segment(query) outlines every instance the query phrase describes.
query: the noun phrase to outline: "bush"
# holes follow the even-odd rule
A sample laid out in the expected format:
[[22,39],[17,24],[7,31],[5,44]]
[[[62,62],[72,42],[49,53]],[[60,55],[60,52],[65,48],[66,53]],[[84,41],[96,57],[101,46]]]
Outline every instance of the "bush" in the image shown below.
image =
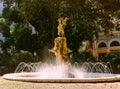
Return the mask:
[[71,59],[73,63],[74,62],[79,62],[77,63],[86,62],[96,62],[95,58],[92,56],[93,55],[88,52],[82,51],[84,52],[79,52],[73,53],[73,58]]
[[120,51],[116,51],[118,52],[110,53],[106,54],[103,58],[102,61],[106,63],[109,62],[111,64],[113,71],[113,73],[120,73],[120,67],[119,69],[120,61]]
[[20,62],[33,62],[34,60],[34,55],[33,57],[32,53],[29,53],[31,52],[21,50],[20,52],[13,54],[15,55],[10,55],[9,53],[5,52],[1,53],[0,56],[0,66],[1,64],[0,69],[0,75],[4,74],[5,73],[14,72],[15,69]]

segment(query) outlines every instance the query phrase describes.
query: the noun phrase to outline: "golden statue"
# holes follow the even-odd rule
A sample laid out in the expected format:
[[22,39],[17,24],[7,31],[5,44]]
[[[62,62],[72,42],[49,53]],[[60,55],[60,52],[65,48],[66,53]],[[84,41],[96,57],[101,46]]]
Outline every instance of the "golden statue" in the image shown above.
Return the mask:
[[67,18],[62,18],[62,17],[58,19],[59,24],[57,28],[58,30],[58,34],[61,38],[62,37],[66,34],[64,34],[64,30],[67,24],[68,18],[66,17]]
[[68,18],[67,17],[65,18],[59,18],[58,20],[59,24],[57,28],[58,28],[58,36],[60,37],[56,37],[54,41],[54,47],[50,50],[48,51],[55,53],[56,57],[56,60],[57,64],[60,64],[62,60],[63,61],[68,59],[68,53],[73,52],[68,48],[67,47],[67,43],[66,38],[64,32],[64,30],[67,24],[66,21],[67,23]]

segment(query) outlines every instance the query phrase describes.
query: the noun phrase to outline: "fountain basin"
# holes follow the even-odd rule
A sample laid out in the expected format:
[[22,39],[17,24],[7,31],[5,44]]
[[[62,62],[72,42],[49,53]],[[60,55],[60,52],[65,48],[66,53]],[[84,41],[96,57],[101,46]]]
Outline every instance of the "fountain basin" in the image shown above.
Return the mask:
[[8,80],[21,81],[28,82],[32,82],[47,83],[87,83],[102,82],[111,82],[120,81],[120,75],[118,74],[114,74],[100,73],[87,73],[84,77],[78,78],[42,78],[36,75],[38,75],[38,72],[30,72],[28,73],[12,73],[3,75],[3,78]]

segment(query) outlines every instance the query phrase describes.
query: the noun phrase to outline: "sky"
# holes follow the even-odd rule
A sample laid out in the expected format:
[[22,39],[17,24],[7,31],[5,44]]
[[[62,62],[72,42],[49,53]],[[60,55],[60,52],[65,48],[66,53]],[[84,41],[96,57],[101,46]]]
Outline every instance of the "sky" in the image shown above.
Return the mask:
[[3,3],[0,2],[0,15],[2,13]]
[[[3,3],[0,2],[0,15],[2,13]],[[0,40],[4,38],[3,37],[1,33],[0,34]]]

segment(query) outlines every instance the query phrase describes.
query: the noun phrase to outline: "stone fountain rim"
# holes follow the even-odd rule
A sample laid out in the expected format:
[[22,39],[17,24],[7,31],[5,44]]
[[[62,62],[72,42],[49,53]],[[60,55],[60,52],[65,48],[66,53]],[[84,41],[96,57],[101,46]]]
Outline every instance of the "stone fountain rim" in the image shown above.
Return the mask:
[[[110,82],[115,82],[120,81],[120,74],[112,74],[115,76],[110,77],[106,77],[92,78],[55,78],[57,79],[53,78],[47,78],[49,79],[45,78],[47,79],[44,78],[44,79],[37,77],[20,77],[15,75],[19,75],[22,73],[10,73],[8,74],[3,75],[3,78],[9,80],[18,81],[29,82],[44,83],[95,83]],[[32,74],[34,75],[34,73],[29,73]],[[29,74],[28,72],[27,74]]]

